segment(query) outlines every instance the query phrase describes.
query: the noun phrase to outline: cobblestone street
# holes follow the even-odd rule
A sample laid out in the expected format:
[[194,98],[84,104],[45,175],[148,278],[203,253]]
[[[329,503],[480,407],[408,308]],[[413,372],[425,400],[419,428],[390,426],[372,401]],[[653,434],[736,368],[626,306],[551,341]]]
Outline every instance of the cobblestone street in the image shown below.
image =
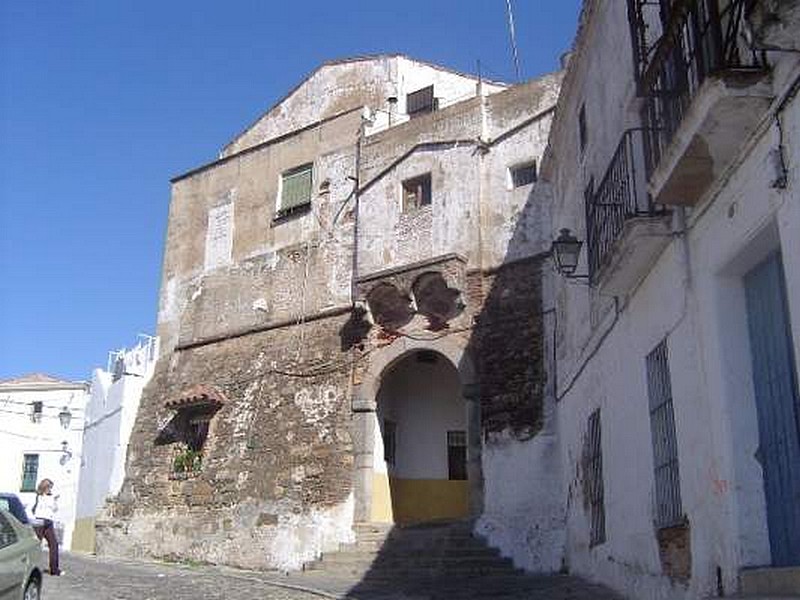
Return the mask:
[[256,598],[266,600],[315,600],[322,596],[265,584],[261,579],[248,572],[231,572],[214,567],[200,567],[154,563],[99,559],[92,557],[65,554],[61,558],[66,575],[57,578],[45,575],[43,600],[220,600],[236,598]]
[[[527,577],[506,588],[498,587],[488,590],[479,590],[479,581],[447,581],[404,592],[400,591],[402,582],[387,582],[384,586],[362,591],[357,581],[310,573],[285,576],[279,573],[259,573],[212,566],[192,566],[104,559],[86,556],[65,554],[62,563],[67,574],[58,578],[45,576],[43,600],[226,600],[236,598],[251,598],[261,600],[317,600],[321,598],[332,598],[370,600],[428,600],[490,597],[496,600],[588,600],[613,599],[617,597],[602,588],[568,576]],[[348,592],[355,585],[355,590]]]

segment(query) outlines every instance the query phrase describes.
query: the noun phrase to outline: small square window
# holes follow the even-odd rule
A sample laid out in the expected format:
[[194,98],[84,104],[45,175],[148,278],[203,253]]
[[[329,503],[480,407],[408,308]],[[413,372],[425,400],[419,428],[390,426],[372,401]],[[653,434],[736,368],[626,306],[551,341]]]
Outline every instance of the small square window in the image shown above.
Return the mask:
[[403,211],[406,212],[431,204],[431,176],[428,172],[427,174],[411,179],[407,180],[402,183],[403,199]]
[[537,176],[536,161],[531,161],[514,166],[509,169],[512,189],[532,184],[537,181]]
[[34,423],[40,423],[42,418],[43,410],[43,403],[40,401],[36,401],[31,404],[31,421]]
[[294,212],[301,210],[310,206],[312,193],[313,171],[313,164],[309,163],[289,170],[281,174],[280,190],[277,214],[278,217],[285,216]]

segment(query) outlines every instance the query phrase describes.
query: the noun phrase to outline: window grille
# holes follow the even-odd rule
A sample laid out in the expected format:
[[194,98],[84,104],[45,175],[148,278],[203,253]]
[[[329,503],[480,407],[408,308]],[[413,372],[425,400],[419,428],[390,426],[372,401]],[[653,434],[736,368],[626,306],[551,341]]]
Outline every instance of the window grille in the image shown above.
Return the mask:
[[396,446],[397,426],[395,422],[390,420],[384,420],[383,436],[384,452],[384,459],[387,465],[392,466],[396,465]]
[[403,195],[403,211],[406,212],[431,204],[431,176],[429,173],[407,180],[402,183]]
[[511,167],[510,171],[512,187],[516,188],[535,183],[537,179],[536,161],[532,161],[517,166]]
[[584,471],[585,486],[584,493],[587,497],[589,506],[590,528],[590,546],[595,546],[606,541],[602,454],[600,408],[596,410],[589,416],[587,430],[587,437],[585,442]]
[[34,423],[40,423],[42,418],[43,410],[43,402],[39,401],[36,401],[31,404],[31,421]]
[[447,431],[448,462],[449,480],[467,480],[466,455],[466,431]]
[[677,443],[667,349],[667,341],[665,338],[646,358],[650,419],[654,460],[656,509],[655,522],[657,527],[661,528],[673,526],[681,522],[683,512],[680,491],[680,480],[677,449]]
[[299,208],[310,204],[312,192],[313,168],[313,164],[307,164],[282,173],[280,200],[278,213],[281,215],[287,214]]
[[23,457],[22,481],[20,491],[25,492],[31,492],[36,491],[38,473],[39,455],[37,454],[25,454]]

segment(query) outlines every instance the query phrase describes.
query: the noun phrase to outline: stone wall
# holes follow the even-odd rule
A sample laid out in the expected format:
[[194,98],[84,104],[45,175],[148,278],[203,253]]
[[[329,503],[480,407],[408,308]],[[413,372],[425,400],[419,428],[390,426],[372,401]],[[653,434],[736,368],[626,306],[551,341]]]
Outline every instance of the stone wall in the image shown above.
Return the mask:
[[[340,540],[339,523],[348,530],[351,517],[351,447],[348,358],[340,352],[340,330],[345,318],[340,316],[194,347],[162,359],[158,371],[144,394],[128,452],[129,473],[122,492],[110,515],[127,523],[117,528],[112,521],[98,530],[98,552],[114,554],[142,554],[159,557],[173,556],[253,567],[279,566],[293,569]],[[173,413],[164,404],[199,380],[222,392],[227,401],[211,420],[200,473],[186,478],[173,474],[174,444],[155,445],[155,438]],[[258,551],[249,550],[251,535],[257,539]],[[326,530],[325,520],[330,518],[333,531]],[[192,517],[180,517],[187,510]]]

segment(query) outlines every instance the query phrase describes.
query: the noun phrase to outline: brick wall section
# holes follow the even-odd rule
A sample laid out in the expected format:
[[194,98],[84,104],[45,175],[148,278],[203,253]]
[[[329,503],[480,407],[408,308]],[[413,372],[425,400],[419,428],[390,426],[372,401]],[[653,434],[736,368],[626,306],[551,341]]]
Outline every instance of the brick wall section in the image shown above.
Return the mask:
[[469,349],[476,360],[481,392],[481,418],[484,432],[499,432],[509,429],[519,439],[531,438],[541,429],[544,385],[544,365],[542,331],[541,285],[540,280],[541,260],[536,257],[502,266],[482,279],[476,272],[469,276],[468,290],[475,295],[482,287],[486,296],[477,312]]

